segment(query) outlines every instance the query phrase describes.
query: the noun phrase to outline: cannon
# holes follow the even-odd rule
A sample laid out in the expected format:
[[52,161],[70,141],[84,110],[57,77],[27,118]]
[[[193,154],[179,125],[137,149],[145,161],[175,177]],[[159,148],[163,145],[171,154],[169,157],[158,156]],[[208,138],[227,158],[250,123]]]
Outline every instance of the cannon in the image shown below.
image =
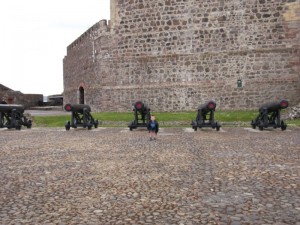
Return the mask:
[[88,128],[89,130],[94,126],[96,129],[98,126],[99,122],[92,117],[91,113],[91,109],[89,105],[83,104],[69,104],[69,103],[65,105],[64,108],[67,112],[71,112],[71,121],[66,121],[65,126],[66,130],[70,130],[70,127],[75,128],[79,127]]
[[208,127],[210,127],[219,131],[221,126],[218,122],[215,122],[214,118],[214,114],[216,107],[216,103],[213,101],[209,101],[204,104],[203,104],[198,107],[198,111],[197,115],[196,120],[191,122],[192,127],[196,132],[197,130],[197,128]]
[[263,130],[265,128],[271,127],[275,128],[275,129],[280,127],[282,131],[283,130],[286,130],[287,126],[285,122],[281,120],[280,115],[281,108],[282,109],[284,109],[288,107],[288,101],[284,99],[282,101],[276,102],[266,103],[262,105],[259,109],[259,114],[255,120],[252,120],[251,125],[253,129],[259,128],[259,130]]
[[146,104],[141,101],[138,101],[133,104],[134,118],[134,120],[130,123],[128,127],[129,127],[130,131],[139,127],[147,127],[150,120],[150,109]]
[[22,125],[28,127],[26,128],[31,128],[32,124],[32,121],[27,119],[23,114],[25,109],[23,105],[4,104],[0,104],[0,128],[4,128],[5,127],[9,129],[14,128],[18,130],[20,130],[22,126]]

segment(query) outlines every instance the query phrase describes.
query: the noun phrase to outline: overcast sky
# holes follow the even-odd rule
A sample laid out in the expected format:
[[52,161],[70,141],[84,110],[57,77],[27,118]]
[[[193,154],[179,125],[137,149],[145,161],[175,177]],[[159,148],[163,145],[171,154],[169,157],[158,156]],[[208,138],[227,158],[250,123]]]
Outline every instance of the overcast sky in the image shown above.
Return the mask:
[[0,54],[0,83],[14,90],[29,94],[41,94],[46,95],[59,94],[63,92],[63,59],[66,54],[67,47],[89,28],[97,22],[103,19],[110,19],[110,11],[109,4],[110,0],[47,0],[10,0],[1,2],[0,15],[0,41],[1,45]]

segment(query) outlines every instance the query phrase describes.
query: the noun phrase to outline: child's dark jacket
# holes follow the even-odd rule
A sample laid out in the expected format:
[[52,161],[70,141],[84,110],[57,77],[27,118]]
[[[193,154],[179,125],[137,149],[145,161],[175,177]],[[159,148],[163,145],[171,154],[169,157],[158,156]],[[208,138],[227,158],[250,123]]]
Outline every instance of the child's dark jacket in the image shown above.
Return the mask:
[[155,133],[158,133],[159,129],[159,125],[157,121],[155,120],[154,119],[155,127],[153,130],[150,126],[151,126],[151,122],[153,121],[149,121],[148,125],[147,126],[147,130],[148,128],[149,132],[151,131],[155,131]]

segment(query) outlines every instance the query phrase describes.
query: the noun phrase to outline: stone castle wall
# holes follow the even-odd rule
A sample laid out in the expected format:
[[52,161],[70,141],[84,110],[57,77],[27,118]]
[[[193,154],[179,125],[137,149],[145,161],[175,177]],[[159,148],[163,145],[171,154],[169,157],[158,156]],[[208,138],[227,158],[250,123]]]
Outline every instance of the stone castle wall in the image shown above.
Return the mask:
[[0,101],[4,101],[8,104],[19,104],[24,105],[25,108],[30,108],[30,107],[39,105],[40,102],[43,102],[43,95],[39,94],[24,94],[19,91],[15,91],[5,86],[0,84]]
[[39,94],[24,94],[18,91],[9,90],[7,91],[1,91],[0,89],[0,101],[3,100],[7,103],[10,104],[20,104],[22,105],[27,109],[34,106],[38,106],[40,102],[43,102],[43,95]]
[[[78,103],[79,99],[79,88],[84,87],[85,103],[91,105],[94,111],[122,111],[131,110],[131,106],[134,101],[143,100],[155,111],[178,111],[195,110],[199,104],[211,99],[216,101],[219,108],[242,109],[256,107],[265,102],[285,98],[289,100],[292,105],[300,103],[300,0],[280,1],[264,0],[244,1],[230,0],[224,1],[192,0],[111,0],[112,14],[111,22],[101,21],[96,24],[68,47],[67,55],[64,60],[64,101]],[[242,86],[238,88],[238,81]]]

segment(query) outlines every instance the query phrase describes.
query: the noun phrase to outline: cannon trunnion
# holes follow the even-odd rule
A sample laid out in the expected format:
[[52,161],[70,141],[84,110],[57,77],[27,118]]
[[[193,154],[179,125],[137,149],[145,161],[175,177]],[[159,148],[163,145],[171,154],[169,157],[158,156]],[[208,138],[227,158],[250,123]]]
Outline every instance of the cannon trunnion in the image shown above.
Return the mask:
[[71,127],[74,128],[80,127],[87,128],[90,130],[93,126],[96,128],[97,128],[99,123],[97,119],[96,121],[91,114],[91,109],[89,105],[83,104],[66,104],[64,107],[65,110],[69,112],[71,112],[71,121],[67,121],[65,124],[65,126],[66,130],[70,130]]
[[284,109],[288,107],[288,101],[283,99],[282,101],[276,102],[266,103],[262,105],[259,109],[259,114],[255,120],[252,120],[251,125],[253,129],[259,128],[259,130],[263,130],[265,128],[272,127],[276,129],[277,128],[281,128],[281,130],[286,130],[287,126],[285,122],[280,118],[280,113],[281,109]]
[[150,120],[150,109],[145,103],[141,101],[138,101],[133,104],[134,118],[134,120],[130,123],[128,127],[129,127],[130,131],[139,127],[146,127],[147,129],[147,126]]
[[22,126],[22,125],[28,127],[26,128],[31,128],[32,124],[32,121],[27,119],[23,114],[25,109],[23,105],[4,104],[0,104],[0,128],[7,128],[9,129],[14,128],[18,130],[20,130]]
[[218,122],[215,122],[214,118],[214,114],[216,107],[216,103],[213,101],[209,101],[199,106],[198,109],[196,120],[192,121],[192,127],[196,132],[197,130],[197,128],[210,127],[219,131],[219,130],[221,126]]

